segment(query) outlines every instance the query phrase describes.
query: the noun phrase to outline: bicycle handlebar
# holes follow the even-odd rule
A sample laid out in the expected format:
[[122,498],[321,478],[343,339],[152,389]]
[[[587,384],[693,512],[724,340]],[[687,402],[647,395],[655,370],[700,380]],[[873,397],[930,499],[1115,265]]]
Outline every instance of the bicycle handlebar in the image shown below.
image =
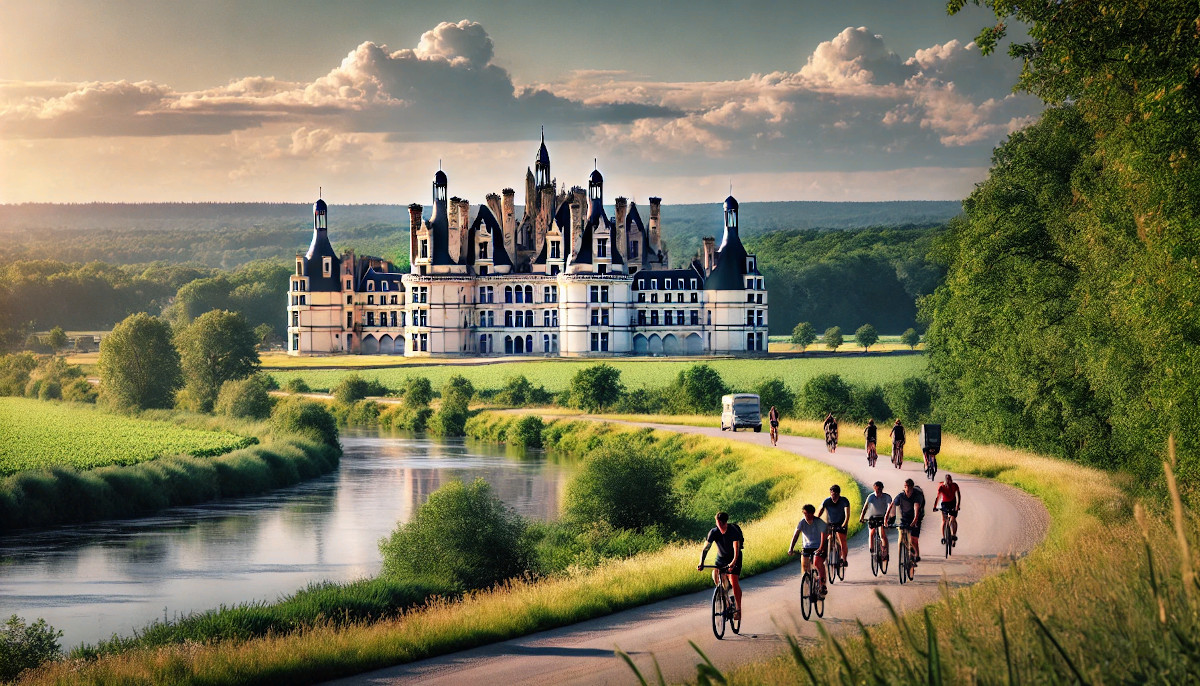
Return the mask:
[[729,569],[728,565],[724,566],[712,565],[700,565],[700,569],[716,569],[727,573]]

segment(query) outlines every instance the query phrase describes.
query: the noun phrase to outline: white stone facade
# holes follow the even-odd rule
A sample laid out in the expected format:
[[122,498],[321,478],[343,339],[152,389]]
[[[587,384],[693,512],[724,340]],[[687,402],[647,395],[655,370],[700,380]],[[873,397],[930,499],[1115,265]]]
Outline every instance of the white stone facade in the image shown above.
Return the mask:
[[738,234],[738,203],[731,197],[726,199],[722,244],[706,238],[701,254],[681,266],[670,268],[661,230],[660,199],[650,198],[650,223],[644,224],[635,203],[617,197],[615,217],[609,218],[603,206],[603,176],[594,170],[587,188],[559,189],[549,172],[549,156],[543,142],[532,169],[527,169],[524,214],[517,220],[512,188],[491,196],[472,213],[469,201],[448,197],[448,178],[441,170],[434,176],[432,217],[424,221],[421,205],[410,205],[410,270],[402,274],[382,259],[334,253],[328,239],[325,202],[314,205],[314,236],[307,254],[298,255],[288,294],[288,354],[402,354],[408,356],[482,356],[523,355],[574,357],[759,354],[767,350],[768,297],[756,257],[746,253]]

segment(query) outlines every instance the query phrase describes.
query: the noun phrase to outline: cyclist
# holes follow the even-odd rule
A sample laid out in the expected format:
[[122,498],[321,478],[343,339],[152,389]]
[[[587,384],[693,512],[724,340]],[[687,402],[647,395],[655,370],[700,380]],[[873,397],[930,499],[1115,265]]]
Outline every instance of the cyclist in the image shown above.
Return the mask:
[[[937,511],[940,501],[943,519],[949,521],[952,546],[956,545],[957,535],[957,515],[961,507],[962,500],[959,485],[953,481],[951,474],[946,473],[943,484],[939,485],[932,510]],[[945,544],[944,537],[941,544]]]
[[[738,525],[728,523],[728,513],[721,511],[716,514],[715,519],[716,526],[708,532],[706,545],[703,549],[698,570],[703,568],[704,562],[711,546],[715,543],[718,551],[715,566],[726,567],[734,593],[735,603],[734,620],[740,620],[742,608],[742,596],[739,581],[742,562],[741,547],[745,540]],[[714,585],[720,585],[720,576],[717,569],[713,569]]]
[[891,436],[893,447],[892,454],[893,462],[897,468],[901,468],[903,463],[903,449],[906,441],[905,430],[900,419],[896,419],[889,435]]
[[849,500],[840,496],[840,486],[835,484],[830,487],[830,497],[825,500],[816,516],[820,518],[823,514],[828,513],[826,517],[829,533],[837,535],[841,548],[841,567],[847,566],[847,559],[848,549],[846,535],[846,526],[849,515]]
[[880,481],[876,481],[873,485],[873,492],[867,498],[860,516],[860,522],[867,522],[870,530],[871,541],[875,540],[876,530],[879,529],[882,541],[880,553],[883,560],[888,560],[888,541],[885,525],[887,512],[892,502],[892,496],[884,492],[884,484]]
[[914,565],[920,561],[919,550],[919,542],[920,530],[923,523],[925,503],[925,498],[922,490],[914,484],[913,479],[905,479],[903,491],[894,498],[886,513],[889,519],[894,516],[894,512],[898,509],[900,517],[900,527],[909,529],[909,537],[914,553],[912,561]]
[[838,436],[838,425],[834,416],[830,411],[825,419],[824,424],[824,430],[826,439],[827,449],[831,452],[836,452],[836,447]]
[[780,414],[775,406],[771,406],[768,414],[768,418],[770,423],[770,434],[772,445],[776,445],[778,438],[778,430]]
[[803,536],[802,554],[804,571],[808,572],[810,564],[815,563],[820,584],[820,592],[823,597],[827,594],[825,561],[828,532],[828,528],[825,522],[815,517],[815,507],[811,504],[804,504],[803,509],[803,516],[798,524],[790,544],[788,552],[789,557],[796,554],[794,549],[798,539]]
[[868,422],[864,431],[866,446],[867,457],[873,467],[875,458],[877,459],[876,447],[877,439],[877,428],[872,418]]

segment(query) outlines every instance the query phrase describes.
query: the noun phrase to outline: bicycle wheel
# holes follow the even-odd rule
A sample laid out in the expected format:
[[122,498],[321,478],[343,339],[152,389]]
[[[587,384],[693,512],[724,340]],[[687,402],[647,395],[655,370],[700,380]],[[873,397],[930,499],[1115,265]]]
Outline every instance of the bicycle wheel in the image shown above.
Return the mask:
[[902,537],[898,545],[899,551],[899,580],[902,585],[906,583],[908,579],[907,577],[909,553],[907,544]]
[[815,591],[814,596],[814,608],[818,617],[823,617],[825,606],[825,598],[820,594],[819,583],[814,575],[813,584]]
[[839,546],[839,563],[835,570],[839,581],[844,581],[845,577],[846,562],[844,558],[844,551],[841,550],[840,543]]
[[728,623],[734,634],[739,634],[741,618],[735,618],[736,606],[736,601],[731,590],[727,598],[727,607]]
[[813,575],[811,571],[804,573],[801,582],[801,611],[805,621],[810,618],[815,602],[814,596],[816,591],[813,581]]
[[952,537],[950,531],[949,519],[944,516],[943,528],[943,532],[945,552],[945,557],[947,558],[951,557],[953,544]]
[[881,561],[880,545],[877,539],[878,535],[872,535],[870,539],[870,565],[873,576],[879,576]]
[[826,572],[827,584],[832,584],[836,581],[837,577],[836,571],[838,568],[840,560],[840,552],[838,544],[835,536],[835,540],[830,542],[830,551],[826,561],[827,568]]
[[880,557],[879,561],[880,575],[886,575],[888,571],[889,564],[889,560],[883,556],[883,552],[881,549],[879,553]]
[[712,626],[715,637],[719,640],[723,638],[725,632],[726,620],[726,598],[722,586],[717,586],[714,590],[712,605]]

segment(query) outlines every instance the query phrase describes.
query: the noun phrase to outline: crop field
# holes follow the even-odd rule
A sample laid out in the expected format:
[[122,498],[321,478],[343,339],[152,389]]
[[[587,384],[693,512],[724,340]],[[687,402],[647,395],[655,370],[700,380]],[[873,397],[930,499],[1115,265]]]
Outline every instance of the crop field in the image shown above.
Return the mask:
[[[302,378],[312,390],[326,391],[351,371],[369,379],[375,379],[390,389],[398,389],[409,376],[426,376],[437,389],[451,376],[457,374],[467,378],[479,389],[500,388],[508,377],[521,375],[552,392],[565,390],[572,375],[580,369],[603,361],[620,369],[622,383],[628,388],[653,388],[669,385],[684,368],[701,361],[712,366],[734,391],[746,390],[761,379],[778,377],[794,390],[799,390],[809,378],[821,374],[836,373],[852,384],[885,384],[924,374],[926,362],[923,355],[896,355],[877,356],[840,356],[810,358],[679,360],[629,359],[589,360],[544,359],[463,364],[443,361],[412,361],[401,366],[378,369],[313,369],[277,370],[270,373],[282,384],[293,378]],[[361,360],[370,356],[354,356]]]
[[186,428],[165,422],[139,419],[106,413],[92,406],[69,403],[54,403],[29,399],[0,397],[0,477],[31,469],[64,466],[85,470],[107,465],[129,465],[168,455],[185,454],[196,456],[219,455],[251,444],[255,440],[230,433]]

